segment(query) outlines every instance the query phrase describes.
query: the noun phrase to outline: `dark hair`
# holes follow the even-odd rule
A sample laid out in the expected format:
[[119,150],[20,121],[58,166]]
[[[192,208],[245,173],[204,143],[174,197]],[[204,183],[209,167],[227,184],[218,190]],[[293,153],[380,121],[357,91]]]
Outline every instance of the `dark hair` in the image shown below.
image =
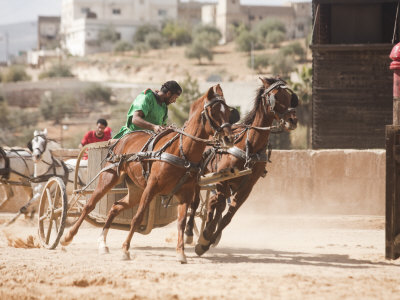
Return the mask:
[[180,94],[182,93],[182,89],[179,84],[175,81],[171,80],[173,81],[168,81],[164,83],[161,87],[161,90],[163,93],[167,93],[169,91],[171,91],[172,94]]
[[104,119],[98,119],[96,123],[96,124],[100,124],[99,123],[105,126],[106,128],[108,125],[108,124],[106,120]]

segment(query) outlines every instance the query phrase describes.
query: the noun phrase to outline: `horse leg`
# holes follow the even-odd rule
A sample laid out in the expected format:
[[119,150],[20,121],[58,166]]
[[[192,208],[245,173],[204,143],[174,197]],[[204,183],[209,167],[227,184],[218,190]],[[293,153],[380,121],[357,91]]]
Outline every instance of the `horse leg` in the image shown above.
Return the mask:
[[131,207],[127,201],[125,200],[129,199],[129,194],[127,194],[123,199],[119,200],[113,204],[108,214],[106,222],[102,230],[102,232],[98,239],[98,245],[99,253],[101,254],[105,254],[109,253],[109,249],[106,244],[106,240],[108,232],[115,217],[117,217],[119,213],[128,208]]
[[71,243],[73,238],[76,234],[78,232],[79,228],[86,217],[95,207],[97,203],[112,187],[116,185],[119,179],[115,171],[103,172],[100,176],[97,186],[86,205],[84,207],[80,216],[77,221],[72,227],[66,235],[60,241],[61,245],[65,246]]
[[248,197],[252,189],[253,185],[249,185],[245,187],[243,187],[237,191],[235,196],[234,198],[229,206],[227,213],[223,216],[218,225],[218,227],[209,241],[213,244],[219,237],[222,233],[223,229],[230,223],[233,217],[237,211],[246,200]]
[[5,195],[1,200],[0,203],[0,209],[13,195],[12,189],[10,188],[9,184],[0,184],[1,189],[4,191]]
[[156,195],[156,191],[154,181],[152,182],[149,180],[145,189],[142,194],[139,205],[137,211],[135,215],[132,219],[130,229],[127,237],[122,247],[123,253],[122,260],[130,260],[130,252],[129,254],[130,243],[134,233],[139,227],[141,223],[144,216],[145,211],[155,195]]
[[182,264],[186,264],[187,262],[186,256],[184,252],[184,233],[186,225],[187,214],[188,204],[189,203],[185,202],[178,205],[178,220],[177,224],[178,230],[178,238],[176,252],[177,250],[177,260]]
[[192,202],[190,206],[191,208],[186,226],[185,235],[185,243],[188,244],[192,244],[194,235],[193,232],[194,224],[194,220],[196,213],[197,210],[200,203],[200,188],[198,185],[195,190],[194,200]]

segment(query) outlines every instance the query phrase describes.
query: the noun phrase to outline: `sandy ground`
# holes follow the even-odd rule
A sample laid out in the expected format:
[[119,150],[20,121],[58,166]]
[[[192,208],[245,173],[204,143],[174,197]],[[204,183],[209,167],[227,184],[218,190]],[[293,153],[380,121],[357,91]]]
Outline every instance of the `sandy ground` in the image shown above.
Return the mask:
[[[120,248],[128,232],[115,230],[110,231],[108,242],[111,253],[107,255],[98,255],[96,239],[101,230],[85,223],[71,245],[66,248],[58,247],[55,251],[38,248],[15,248],[20,244],[34,246],[38,244],[36,233],[36,223],[22,219],[12,226],[0,229],[0,299],[341,299],[400,299],[400,261],[388,261],[384,259],[384,216],[344,216],[322,215],[317,216],[295,215],[251,215],[244,209],[226,230],[218,247],[212,249],[202,257],[197,257],[192,246],[187,247],[188,265],[180,265],[175,260],[176,224],[153,230],[148,236],[134,235],[131,251],[132,261],[122,261]],[[0,214],[1,223],[10,218],[9,214]]]

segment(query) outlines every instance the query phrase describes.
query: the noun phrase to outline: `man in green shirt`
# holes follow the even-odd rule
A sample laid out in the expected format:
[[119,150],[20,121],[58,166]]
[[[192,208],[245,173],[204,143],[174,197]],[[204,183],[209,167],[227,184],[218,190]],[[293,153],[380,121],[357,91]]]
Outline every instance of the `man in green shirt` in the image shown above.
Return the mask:
[[153,131],[157,133],[161,132],[166,124],[168,113],[168,105],[175,102],[182,92],[182,89],[176,81],[167,81],[162,85],[160,90],[154,92],[150,89],[147,89],[136,97],[128,111],[126,124],[121,129],[114,137],[113,139],[120,138],[128,132],[145,129]]

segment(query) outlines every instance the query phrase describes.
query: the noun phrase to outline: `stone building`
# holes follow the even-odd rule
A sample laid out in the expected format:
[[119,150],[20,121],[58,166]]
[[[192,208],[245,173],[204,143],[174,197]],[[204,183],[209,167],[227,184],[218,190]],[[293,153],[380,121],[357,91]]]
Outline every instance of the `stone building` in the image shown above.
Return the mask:
[[60,42],[60,17],[56,16],[38,16],[38,34],[37,49],[40,50],[50,49],[54,49],[58,47]]
[[117,32],[120,40],[132,43],[132,39],[136,30],[140,25],[149,24],[160,26],[163,21],[167,19],[177,19],[178,11],[178,0],[115,0],[111,1],[97,0],[63,0],[62,4],[61,25],[61,32],[63,36],[63,47],[73,55],[83,56],[92,53],[110,50],[110,45],[101,45],[98,41],[98,35],[101,30],[111,27]]

